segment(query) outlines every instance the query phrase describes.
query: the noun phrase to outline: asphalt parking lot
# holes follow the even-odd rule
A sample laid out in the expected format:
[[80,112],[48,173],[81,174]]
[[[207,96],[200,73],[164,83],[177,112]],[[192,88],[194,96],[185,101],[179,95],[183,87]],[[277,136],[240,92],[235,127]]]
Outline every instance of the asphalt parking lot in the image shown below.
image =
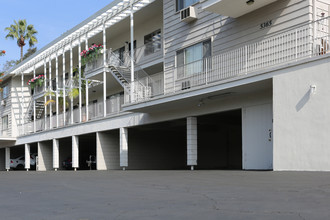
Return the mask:
[[10,172],[0,172],[0,219],[74,219],[83,220],[108,219],[225,219],[329,219],[330,213],[330,173],[324,172],[264,172],[242,171],[76,171],[38,172],[12,171]]

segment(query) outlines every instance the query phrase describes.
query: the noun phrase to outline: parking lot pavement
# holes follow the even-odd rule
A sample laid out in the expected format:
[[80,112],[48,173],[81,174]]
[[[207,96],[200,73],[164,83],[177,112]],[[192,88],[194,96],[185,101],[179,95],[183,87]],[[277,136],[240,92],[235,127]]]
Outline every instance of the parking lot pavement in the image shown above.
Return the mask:
[[0,172],[0,219],[74,219],[83,220],[108,219],[230,219],[329,219],[330,213],[330,173],[324,172],[263,172],[241,171],[90,171],[24,172]]

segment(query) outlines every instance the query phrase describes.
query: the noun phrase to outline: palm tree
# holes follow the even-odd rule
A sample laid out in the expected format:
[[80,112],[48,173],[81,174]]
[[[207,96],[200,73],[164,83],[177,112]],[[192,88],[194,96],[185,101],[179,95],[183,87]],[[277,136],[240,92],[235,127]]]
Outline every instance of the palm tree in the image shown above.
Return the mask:
[[4,31],[8,31],[8,33],[5,38],[7,39],[9,38],[15,40],[13,39],[17,39],[17,44],[21,49],[21,62],[23,59],[23,48],[25,45],[25,40],[29,40],[29,46],[32,47],[38,42],[36,36],[34,36],[38,33],[35,29],[33,25],[27,25],[27,23],[25,19],[21,20],[17,20],[19,21],[14,20],[14,24],[10,25],[10,27],[6,27]]

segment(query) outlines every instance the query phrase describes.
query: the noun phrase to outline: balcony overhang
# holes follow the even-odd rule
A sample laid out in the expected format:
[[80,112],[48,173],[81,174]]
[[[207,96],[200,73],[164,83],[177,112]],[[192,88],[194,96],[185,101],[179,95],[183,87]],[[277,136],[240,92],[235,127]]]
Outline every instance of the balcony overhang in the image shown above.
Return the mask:
[[5,147],[10,146],[15,144],[16,140],[16,138],[14,137],[0,137],[0,148],[3,147]]
[[236,18],[256,10],[274,2],[278,1],[276,0],[245,0],[234,0],[236,1],[230,0],[206,0],[202,5],[202,9],[208,11],[222,15],[231,17]]

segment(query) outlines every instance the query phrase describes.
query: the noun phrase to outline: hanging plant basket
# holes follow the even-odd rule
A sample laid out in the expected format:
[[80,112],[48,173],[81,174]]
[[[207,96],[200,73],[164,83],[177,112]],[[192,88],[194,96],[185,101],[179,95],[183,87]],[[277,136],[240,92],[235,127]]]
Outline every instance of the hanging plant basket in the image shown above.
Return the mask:
[[44,75],[39,75],[29,80],[27,84],[30,86],[31,90],[32,90],[37,86],[41,87],[43,85],[44,81],[45,80]]
[[80,53],[82,64],[83,65],[84,65],[89,62],[96,60],[98,58],[99,54],[102,54],[103,52],[103,45],[99,44],[100,45],[93,44],[91,47],[86,50],[84,50]]

